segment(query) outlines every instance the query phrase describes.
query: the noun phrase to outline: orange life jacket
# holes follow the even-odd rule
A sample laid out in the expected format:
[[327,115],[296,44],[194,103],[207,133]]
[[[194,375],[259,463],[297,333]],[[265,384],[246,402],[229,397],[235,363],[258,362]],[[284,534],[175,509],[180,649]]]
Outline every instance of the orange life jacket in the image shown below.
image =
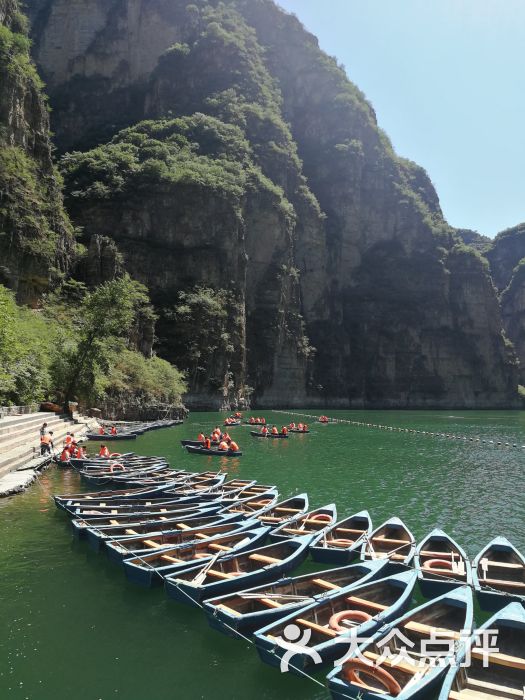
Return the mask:
[[211,442],[209,438],[207,438],[204,443],[206,449],[210,449],[211,447]]
[[281,432],[283,435],[287,435],[288,431],[287,427],[285,426],[283,426]]
[[71,435],[67,435],[64,441],[66,445],[70,445],[72,441],[72,437]]
[[261,431],[261,433],[266,435],[268,433],[268,429],[264,426]]
[[109,457],[109,450],[106,445],[105,447],[100,447],[99,456],[102,457]]
[[51,436],[47,435],[49,434],[44,434],[46,435],[41,436],[41,443],[44,444],[50,444],[52,441]]
[[229,449],[234,452],[239,451],[239,449],[238,444],[233,441],[232,441],[229,446]]
[[116,427],[112,427],[110,433],[111,431],[111,435],[116,435],[117,433],[117,431]]
[[100,435],[104,435],[105,433],[105,431],[103,427],[100,427],[99,432]]
[[69,451],[66,449],[64,449],[61,454],[60,457],[60,461],[64,462],[69,461],[70,457],[71,456]]
[[219,445],[219,447],[218,449],[222,451],[228,451],[228,446],[227,442],[223,440]]
[[275,426],[271,428],[273,429],[271,430],[272,434],[278,434],[278,430]]
[[200,442],[204,442],[205,440],[204,434],[200,433],[197,438],[198,441]]

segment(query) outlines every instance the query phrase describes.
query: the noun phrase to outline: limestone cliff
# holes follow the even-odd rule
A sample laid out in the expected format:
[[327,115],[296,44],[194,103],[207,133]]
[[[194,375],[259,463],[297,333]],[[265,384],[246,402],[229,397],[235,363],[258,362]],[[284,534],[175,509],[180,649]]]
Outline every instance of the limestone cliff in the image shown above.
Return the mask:
[[34,304],[51,279],[67,269],[73,242],[72,229],[63,207],[60,183],[52,163],[48,112],[40,79],[30,59],[25,17],[21,14],[16,0],[0,0],[0,282],[15,290],[19,301]]
[[521,385],[525,385],[525,223],[499,233],[485,253],[489,261],[493,279],[500,293],[501,308],[504,325],[507,335],[514,345],[520,364],[519,380]]
[[[437,195],[424,170],[398,157],[377,124],[373,109],[335,61],[321,52],[314,37],[270,0],[232,0],[224,2],[173,0],[29,0],[37,60],[48,86],[59,150],[82,150],[63,157],[68,206],[75,222],[84,228],[85,236],[109,235],[116,240],[131,273],[148,283],[160,316],[159,331],[163,355],[182,364],[189,371],[193,400],[201,405],[244,397],[252,385],[258,405],[407,406],[513,406],[517,381],[515,361],[503,338],[499,307],[487,267],[473,249],[462,246],[442,216]],[[192,340],[191,328],[200,339],[200,350]],[[202,337],[200,324],[211,330]]]

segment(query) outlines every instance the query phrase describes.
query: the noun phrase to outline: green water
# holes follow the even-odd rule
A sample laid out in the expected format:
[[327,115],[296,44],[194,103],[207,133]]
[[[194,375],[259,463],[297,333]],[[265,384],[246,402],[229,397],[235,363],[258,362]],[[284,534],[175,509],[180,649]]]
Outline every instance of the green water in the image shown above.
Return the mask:
[[[201,612],[168,601],[162,589],[142,590],[127,583],[121,570],[83,543],[73,542],[66,516],[50,502],[51,493],[81,490],[77,474],[52,469],[24,495],[0,501],[0,698],[12,700],[110,700],[165,700],[177,698],[220,700],[326,698],[329,694],[311,681],[283,674],[261,663],[249,643],[230,639],[209,629]],[[180,448],[179,439],[192,437],[218,422],[218,414],[193,414],[184,426],[148,433],[137,440],[118,444],[118,450],[166,456],[174,466],[195,470],[227,467],[229,474],[277,485],[282,496],[307,490],[313,507],[336,501],[340,517],[367,507],[376,526],[393,514],[403,517],[418,539],[435,526],[443,527],[473,555],[492,537],[502,533],[525,550],[525,507],[522,490],[525,450],[340,425],[313,425],[311,435],[293,436],[287,441],[254,440],[246,427],[231,428],[245,453],[240,460],[222,460],[188,455]],[[339,417],[525,444],[525,412],[472,412],[468,413],[420,412],[330,412]],[[284,416],[266,412],[266,418],[282,424]]]

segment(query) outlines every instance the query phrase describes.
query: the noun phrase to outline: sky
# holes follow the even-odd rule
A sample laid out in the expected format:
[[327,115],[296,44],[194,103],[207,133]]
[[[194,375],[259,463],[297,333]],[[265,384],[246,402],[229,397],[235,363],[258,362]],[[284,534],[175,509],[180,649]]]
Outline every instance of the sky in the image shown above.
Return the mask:
[[296,14],[309,31],[318,37],[321,48],[344,64],[349,77],[365,94],[375,109],[379,124],[388,134],[398,154],[416,162],[426,169],[437,190],[445,217],[455,227],[470,228],[490,237],[525,220],[525,0],[276,0],[283,8]]

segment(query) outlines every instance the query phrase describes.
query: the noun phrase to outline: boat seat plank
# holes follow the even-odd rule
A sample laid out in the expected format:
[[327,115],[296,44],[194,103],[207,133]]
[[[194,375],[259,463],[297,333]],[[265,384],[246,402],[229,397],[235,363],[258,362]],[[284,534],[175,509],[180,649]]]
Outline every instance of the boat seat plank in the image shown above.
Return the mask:
[[227,546],[214,543],[210,543],[208,546],[209,549],[212,549],[220,551],[232,551],[232,548]]
[[289,527],[286,527],[282,528],[282,532],[285,532],[291,534],[301,535],[308,534],[310,530]]
[[459,554],[457,552],[445,551],[447,552],[441,551],[421,550],[419,554],[426,557],[433,558],[440,558],[449,559],[453,557],[459,557]]
[[362,535],[367,530],[361,529],[350,528],[344,527],[336,527],[333,532],[340,532],[344,533]]
[[282,607],[282,603],[277,602],[277,601],[266,598],[261,598],[260,597],[259,602],[265,605],[270,608],[274,608],[274,609]]
[[177,522],[176,527],[182,530],[187,530],[191,529],[189,526],[183,523],[178,523]]
[[208,575],[217,578],[226,579],[230,579],[234,578],[239,574],[231,573],[224,573],[224,572],[212,569],[210,569],[206,571],[206,575]]
[[294,513],[300,513],[302,509],[298,508],[282,507],[276,507],[272,510],[279,512]]
[[456,631],[444,628],[429,625],[412,620],[404,623],[404,628],[410,631],[425,635],[435,635],[441,637],[447,637],[455,639],[460,639],[461,637],[460,633]]
[[516,581],[495,579],[491,578],[485,578],[479,581],[482,584],[487,584],[491,586],[501,586],[513,588],[525,589],[525,583]]
[[523,699],[523,690],[482,680],[468,677],[467,682],[467,688],[477,688],[490,691],[495,691],[495,693],[488,693],[492,695],[500,693],[509,695]]
[[151,548],[161,548],[162,546],[153,540],[147,539],[149,540],[143,540],[143,544]]
[[301,625],[323,634],[332,638],[338,637],[338,633],[331,629],[320,625],[314,622],[302,618],[298,618],[294,621]]
[[364,606],[379,612],[386,610],[388,606],[355,596],[349,596],[346,600],[351,603]]
[[217,607],[222,609],[231,614],[238,617],[242,615],[241,614],[236,610],[232,608],[231,608],[223,603],[221,603],[217,605]]
[[316,578],[311,581],[314,583],[318,586],[324,589],[329,590],[336,590],[340,589],[340,586],[332,583],[321,578]]
[[524,569],[525,565],[518,563],[502,562],[490,560],[484,560],[487,566],[497,568],[503,568],[516,570]]
[[167,555],[162,555],[160,558],[163,560],[168,561],[172,563],[183,563],[183,560],[175,558],[175,557],[165,554]]
[[273,564],[276,563],[280,563],[281,559],[260,554],[256,553],[249,555],[249,559],[263,563]]
[[125,532],[125,534],[133,535],[137,535],[139,534],[136,530],[130,529],[126,529]]
[[310,518],[305,518],[300,520],[301,525],[302,524],[315,525],[323,526],[321,527],[326,527],[330,525],[330,521],[321,521]]
[[384,543],[388,544],[401,545],[405,544],[407,545],[411,544],[411,540],[398,539],[388,538],[380,536],[376,536],[370,539],[375,543]]
[[[487,653],[485,658],[488,658],[489,664],[494,664],[501,665],[522,670],[525,670],[525,658],[516,657],[499,652],[495,652],[491,653]],[[471,657],[474,659],[483,661],[484,655],[482,651],[477,649],[474,647],[471,651]]]

